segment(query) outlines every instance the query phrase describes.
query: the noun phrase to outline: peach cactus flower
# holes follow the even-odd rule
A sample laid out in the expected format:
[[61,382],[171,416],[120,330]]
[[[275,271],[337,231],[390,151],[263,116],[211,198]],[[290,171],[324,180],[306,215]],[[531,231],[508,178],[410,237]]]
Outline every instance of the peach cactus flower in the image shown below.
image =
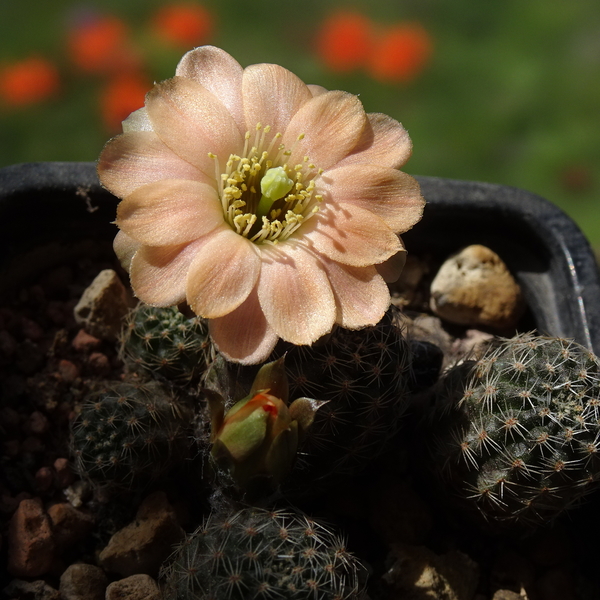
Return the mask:
[[187,302],[195,313],[208,319],[211,336],[221,352],[231,360],[247,364],[265,361],[280,337],[296,345],[308,345],[330,332],[336,323],[352,330],[379,322],[391,301],[385,280],[398,278],[406,255],[399,235],[421,219],[424,203],[417,180],[399,170],[411,153],[411,143],[405,128],[384,114],[366,114],[357,96],[304,84],[297,76],[275,64],[256,64],[243,69],[229,54],[213,46],[202,46],[187,53],[178,64],[175,77],[155,85],[146,97],[145,107],[131,114],[123,123],[124,133],[108,141],[100,157],[98,171],[102,184],[120,199],[116,221],[120,230],[114,242],[115,251],[129,272],[133,291],[144,302],[161,307]]

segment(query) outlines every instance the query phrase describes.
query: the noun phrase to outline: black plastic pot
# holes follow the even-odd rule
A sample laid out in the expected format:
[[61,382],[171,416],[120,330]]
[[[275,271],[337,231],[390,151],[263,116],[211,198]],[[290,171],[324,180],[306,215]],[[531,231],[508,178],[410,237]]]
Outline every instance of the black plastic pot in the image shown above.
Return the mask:
[[[559,209],[543,198],[519,189],[505,186],[418,176],[427,205],[422,221],[403,237],[409,252],[430,255],[441,261],[450,254],[469,244],[479,243],[488,246],[501,256],[522,287],[534,325],[541,333],[572,338],[600,354],[600,280],[595,259],[589,244],[576,224]],[[42,272],[70,253],[78,241],[89,240],[99,245],[111,241],[117,229],[111,222],[114,218],[117,200],[99,185],[93,163],[29,163],[0,168],[0,295],[30,275]]]

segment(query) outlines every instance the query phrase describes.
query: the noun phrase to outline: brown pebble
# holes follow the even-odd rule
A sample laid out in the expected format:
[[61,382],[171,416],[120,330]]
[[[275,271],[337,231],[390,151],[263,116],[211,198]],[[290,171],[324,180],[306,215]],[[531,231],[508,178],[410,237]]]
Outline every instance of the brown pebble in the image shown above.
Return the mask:
[[105,354],[98,352],[92,352],[89,357],[89,365],[92,370],[97,374],[102,375],[107,375],[110,371],[111,367],[110,362],[108,358]]
[[7,598],[41,600],[63,600],[58,590],[54,589],[43,580],[39,580],[30,582],[18,579],[13,579],[3,591]]
[[63,489],[67,487],[72,484],[75,479],[75,475],[67,458],[59,458],[55,460],[53,465],[56,475],[56,482],[59,489]]
[[25,432],[31,434],[36,435],[40,435],[48,431],[49,427],[49,422],[46,416],[42,412],[38,411],[34,411],[29,417],[24,426]]
[[492,600],[523,600],[523,596],[516,592],[509,590],[497,590],[494,594]]
[[9,551],[8,568],[9,573],[18,577],[36,577],[47,573],[51,568],[54,557],[54,540],[49,518],[44,511],[41,499],[35,498],[21,501],[17,509],[10,520],[8,534]]
[[79,370],[77,366],[72,362],[63,358],[59,363],[58,370],[62,378],[66,382],[73,382],[79,375]]
[[48,303],[46,310],[46,314],[51,320],[55,324],[60,326],[64,325],[67,319],[66,311],[64,307],[63,303],[54,301]]
[[47,491],[51,487],[53,482],[54,476],[52,469],[48,467],[42,467],[35,473],[35,481],[37,490],[42,491]]
[[84,329],[80,329],[75,337],[72,342],[72,345],[74,349],[80,352],[84,352],[94,350],[98,348],[101,344],[101,340],[87,333]]
[[69,566],[60,577],[60,589],[62,600],[104,600],[105,596],[105,592],[108,582],[107,578],[103,570],[94,565],[80,563],[76,563]]
[[22,317],[21,323],[22,331],[24,337],[33,341],[37,341],[41,340],[44,336],[43,330],[39,324],[32,320],[25,317]]
[[53,527],[56,548],[60,552],[85,539],[92,530],[95,522],[93,515],[73,507],[68,501],[54,504],[48,508],[47,512]]
[[109,585],[106,590],[106,600],[158,600],[162,597],[158,586],[155,580],[147,574],[136,574],[114,582]]

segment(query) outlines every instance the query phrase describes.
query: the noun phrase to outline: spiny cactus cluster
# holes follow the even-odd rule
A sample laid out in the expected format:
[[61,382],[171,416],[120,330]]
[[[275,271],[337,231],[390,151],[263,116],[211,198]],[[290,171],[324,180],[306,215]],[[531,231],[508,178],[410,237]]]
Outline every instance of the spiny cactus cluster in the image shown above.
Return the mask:
[[291,400],[303,396],[326,402],[319,409],[299,448],[297,465],[291,477],[298,482],[309,477],[311,482],[328,479],[334,474],[355,472],[383,450],[388,439],[398,431],[401,417],[408,405],[409,386],[411,381],[411,354],[409,345],[403,336],[396,309],[391,309],[378,325],[355,331],[337,328],[325,342],[309,347],[304,346],[286,347],[285,365],[289,380]]
[[128,315],[122,333],[120,343],[120,356],[129,368],[135,371],[143,371],[160,375],[168,379],[185,382],[191,381],[203,373],[212,357],[213,349],[208,332],[208,327],[205,320],[199,317],[187,318],[175,307],[159,308],[140,303]]
[[324,526],[299,513],[246,508],[234,513],[214,514],[179,546],[160,574],[165,586],[165,600],[269,600],[276,599],[348,600],[362,598],[359,574],[362,566],[345,548],[344,541]]
[[437,446],[436,463],[444,468],[445,478],[462,499],[476,507],[488,519],[524,523],[548,521],[580,499],[600,477],[600,361],[590,352],[573,341],[522,334],[513,339],[496,339],[479,360],[465,362],[452,369],[443,379],[442,401],[451,407],[448,418],[453,421]]
[[84,479],[100,484],[125,486],[156,480],[188,454],[190,446],[190,416],[187,409],[177,403],[164,386],[155,381],[144,384],[115,382],[108,385],[106,389],[87,397],[71,427],[71,453],[74,457],[77,470]]

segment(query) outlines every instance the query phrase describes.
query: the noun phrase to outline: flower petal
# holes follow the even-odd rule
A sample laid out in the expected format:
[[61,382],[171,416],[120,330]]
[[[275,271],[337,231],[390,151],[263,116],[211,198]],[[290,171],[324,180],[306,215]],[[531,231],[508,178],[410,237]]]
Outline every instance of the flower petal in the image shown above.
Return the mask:
[[362,136],[352,153],[342,159],[337,166],[360,163],[370,163],[385,167],[398,168],[405,164],[412,152],[412,142],[405,128],[396,120],[384,114],[378,113],[367,113],[368,124],[363,131]]
[[[302,163],[305,155],[320,168],[327,169],[349,154],[356,147],[367,121],[364,109],[357,96],[341,91],[330,91],[316,96],[302,106],[294,116],[283,136],[282,141],[287,149],[294,149],[287,163],[293,165]],[[296,143],[300,135],[304,136],[302,140]]]
[[381,263],[400,250],[402,246],[397,236],[381,218],[366,209],[347,203],[328,201],[321,211],[302,225],[299,231],[303,234],[303,240],[320,253],[337,262],[348,265],[363,267]]
[[242,82],[243,68],[231,55],[217,47],[211,46],[202,46],[188,52],[183,56],[176,69],[176,75],[192,79],[214,94],[230,112],[241,131],[245,131],[245,126],[242,101]]
[[248,296],[254,287],[259,276],[261,265],[259,255],[253,243],[227,227],[211,236],[209,241],[201,248],[190,266],[187,278],[187,301],[195,313],[209,319],[225,316],[238,307]]
[[378,273],[375,267],[355,267],[344,265],[324,259],[323,263],[333,289],[337,308],[336,323],[348,329],[354,329],[374,325],[380,321],[390,304],[390,295],[388,286]]
[[98,174],[103,186],[120,198],[124,198],[138,188],[146,184],[164,179],[187,179],[207,182],[214,181],[214,172],[210,178],[172,152],[153,131],[136,131],[120,135],[110,140],[105,146],[100,156],[98,164]]
[[140,243],[150,246],[171,246],[189,242],[205,235],[225,223],[221,204],[215,189],[207,184],[190,180],[164,179],[137,189],[118,205],[116,223],[122,231]]
[[152,125],[151,123],[145,107],[143,107],[131,113],[122,123],[123,132],[126,133],[138,131],[152,131]]
[[341,201],[371,211],[385,221],[390,229],[398,233],[404,233],[422,218],[425,201],[421,195],[419,183],[411,176],[396,169],[378,166],[373,164],[353,164],[334,168],[324,173],[318,183],[318,190],[326,200]]
[[160,138],[173,152],[211,177],[215,178],[215,162],[207,155],[210,151],[225,160],[233,153],[240,152],[243,147],[243,137],[232,115],[218,98],[200,84],[190,79],[178,76],[157,84],[146,96],[146,107],[154,130]]
[[254,364],[262,362],[267,359],[278,341],[278,336],[267,322],[259,303],[256,287],[241,305],[230,313],[222,317],[209,320],[209,331],[218,349],[227,359],[244,364]]
[[185,285],[188,269],[197,252],[210,236],[206,236],[189,244],[173,246],[154,247],[142,246],[134,256],[131,262],[130,274],[131,284],[136,296],[145,303],[156,306],[172,306],[180,303],[185,300]]
[[[377,271],[387,283],[392,283],[398,280],[404,268],[406,262],[407,254],[406,250],[403,249],[382,263],[375,265]],[[400,242],[402,243],[401,237]]]
[[258,293],[260,304],[269,324],[281,338],[295,344],[310,344],[331,330],[335,321],[336,313],[335,301],[329,280],[321,262],[314,254],[299,244],[289,241],[279,246],[269,246],[261,249],[262,267],[258,285]]
[[308,84],[307,86],[314,98],[314,96],[316,96],[320,95],[329,91],[328,89],[320,85],[314,84]]
[[118,231],[113,241],[113,248],[117,256],[122,267],[127,271],[129,271],[132,259],[135,254],[141,246],[141,244],[130,237],[122,231]]
[[312,96],[306,84],[294,74],[279,65],[269,64],[258,64],[247,67],[244,71],[242,87],[245,121],[248,130],[253,131],[258,122],[264,126],[271,125],[271,136],[278,132],[283,133],[294,115]]

